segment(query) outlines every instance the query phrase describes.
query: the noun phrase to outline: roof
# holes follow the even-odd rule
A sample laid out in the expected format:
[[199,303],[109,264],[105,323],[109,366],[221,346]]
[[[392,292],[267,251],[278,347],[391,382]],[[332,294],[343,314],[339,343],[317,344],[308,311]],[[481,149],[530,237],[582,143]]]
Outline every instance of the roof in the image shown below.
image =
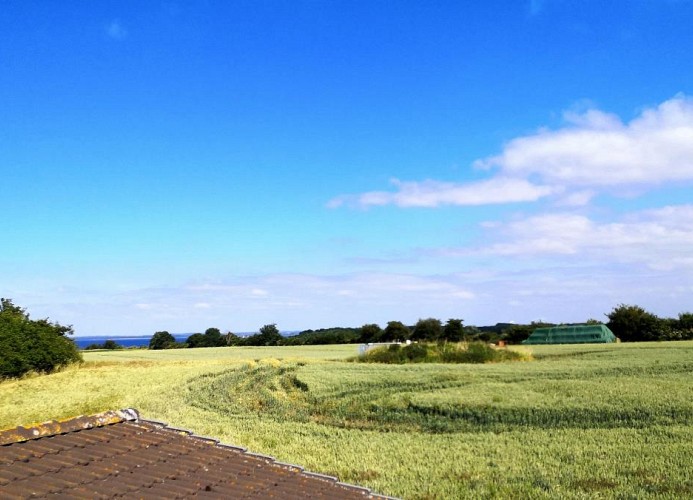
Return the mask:
[[57,494],[63,497],[106,498],[121,496],[144,498],[170,498],[196,495],[205,498],[322,498],[349,499],[384,498],[364,488],[339,482],[336,478],[305,471],[299,466],[277,462],[273,458],[248,452],[243,448],[222,444],[214,439],[198,436],[187,430],[173,428],[162,422],[142,419],[135,410],[128,409],[25,427],[20,427],[0,432],[0,498],[24,498]]
[[616,342],[617,339],[611,330],[604,324],[582,324],[580,325],[573,325],[549,327],[539,328],[535,329],[528,339],[522,342],[524,344],[564,344],[587,343],[607,343]]

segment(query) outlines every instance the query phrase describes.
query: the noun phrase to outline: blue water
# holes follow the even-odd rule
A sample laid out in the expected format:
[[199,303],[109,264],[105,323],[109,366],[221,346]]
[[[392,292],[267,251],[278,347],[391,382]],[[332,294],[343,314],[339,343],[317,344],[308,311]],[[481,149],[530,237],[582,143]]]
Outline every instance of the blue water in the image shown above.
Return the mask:
[[[124,347],[148,347],[152,335],[143,335],[139,336],[89,336],[71,337],[79,349],[83,349],[92,344],[102,344],[107,340],[112,340]],[[177,342],[184,342],[193,333],[182,333],[180,334],[172,334]],[[281,331],[280,334],[284,336],[290,336],[299,333],[298,331]],[[242,337],[253,335],[258,332],[241,332],[236,334]]]
[[[95,336],[73,337],[75,343],[79,349],[83,349],[89,345],[96,343],[102,344],[107,340],[112,340],[124,347],[147,347],[152,336],[153,335],[148,335],[144,336],[129,336],[125,337],[113,336]],[[192,334],[186,333],[188,334],[173,334],[177,342],[183,342]]]

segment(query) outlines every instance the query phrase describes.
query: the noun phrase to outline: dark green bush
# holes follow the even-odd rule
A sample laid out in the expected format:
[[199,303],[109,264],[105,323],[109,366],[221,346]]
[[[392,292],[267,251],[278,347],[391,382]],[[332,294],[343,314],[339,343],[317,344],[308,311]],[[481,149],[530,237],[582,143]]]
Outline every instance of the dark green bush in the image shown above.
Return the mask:
[[443,351],[443,359],[446,362],[461,363],[487,363],[501,360],[502,352],[495,349],[488,344],[483,342],[472,342],[466,345],[466,349],[448,349]]
[[94,343],[90,344],[83,349],[85,350],[118,350],[123,349],[123,346],[119,344],[113,340],[107,339],[104,343],[100,344],[101,343]]
[[233,337],[239,339],[235,335],[232,337],[228,337],[233,334],[229,332],[226,336],[222,335],[218,328],[208,328],[204,334],[200,333],[195,333],[186,338],[185,345],[190,348],[209,347],[218,347],[230,345],[229,341],[233,341]]
[[402,350],[404,356],[408,362],[421,362],[425,360],[428,355],[428,349],[425,344],[413,343],[405,346]]
[[8,299],[0,299],[0,379],[7,378],[19,377],[31,371],[42,373],[49,373],[61,367],[82,359],[73,341],[65,336],[72,333],[72,328],[49,322],[47,319],[31,320],[24,310],[16,306]]
[[175,337],[167,331],[159,331],[154,334],[150,340],[149,345],[149,349],[156,350],[169,349],[177,347]]
[[403,347],[398,344],[373,348],[357,358],[359,361],[366,362],[395,364],[428,362],[433,363],[483,363],[518,360],[524,359],[522,355],[514,351],[503,349],[497,349],[483,342],[457,343],[449,343],[444,342],[436,344],[424,343],[412,343]]
[[400,352],[400,346],[395,344],[395,345],[379,347],[372,349],[365,354],[365,360],[371,362],[395,364],[399,364],[403,362]]

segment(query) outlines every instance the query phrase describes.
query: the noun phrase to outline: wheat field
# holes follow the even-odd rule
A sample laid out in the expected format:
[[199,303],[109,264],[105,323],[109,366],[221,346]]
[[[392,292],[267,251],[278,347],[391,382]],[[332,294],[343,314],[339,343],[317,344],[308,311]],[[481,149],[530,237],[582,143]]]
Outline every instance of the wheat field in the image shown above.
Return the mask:
[[0,428],[127,407],[137,408],[145,418],[156,419],[321,472],[338,476],[340,480],[367,486],[380,493],[407,498],[693,498],[693,342],[531,347],[532,361],[471,365],[384,365],[349,362],[358,349],[355,345],[254,348],[233,347],[160,351],[136,350],[85,352],[85,363],[50,375],[0,382]]

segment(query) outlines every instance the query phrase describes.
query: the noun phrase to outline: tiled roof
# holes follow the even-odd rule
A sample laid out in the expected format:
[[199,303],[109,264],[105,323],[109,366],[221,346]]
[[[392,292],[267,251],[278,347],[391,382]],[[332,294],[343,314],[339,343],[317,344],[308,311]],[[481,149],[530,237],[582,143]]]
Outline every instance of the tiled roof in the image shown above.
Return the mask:
[[141,419],[135,410],[121,410],[59,422],[55,421],[25,428],[21,427],[0,432],[0,498],[54,497],[73,498],[110,498],[122,496],[130,498],[174,498],[194,495],[207,498],[299,498],[350,499],[383,498],[367,489],[338,482],[336,478],[303,471],[299,466],[279,463],[270,457],[250,453],[242,448],[221,444],[216,440],[194,435],[189,431],[172,428],[161,422]]

